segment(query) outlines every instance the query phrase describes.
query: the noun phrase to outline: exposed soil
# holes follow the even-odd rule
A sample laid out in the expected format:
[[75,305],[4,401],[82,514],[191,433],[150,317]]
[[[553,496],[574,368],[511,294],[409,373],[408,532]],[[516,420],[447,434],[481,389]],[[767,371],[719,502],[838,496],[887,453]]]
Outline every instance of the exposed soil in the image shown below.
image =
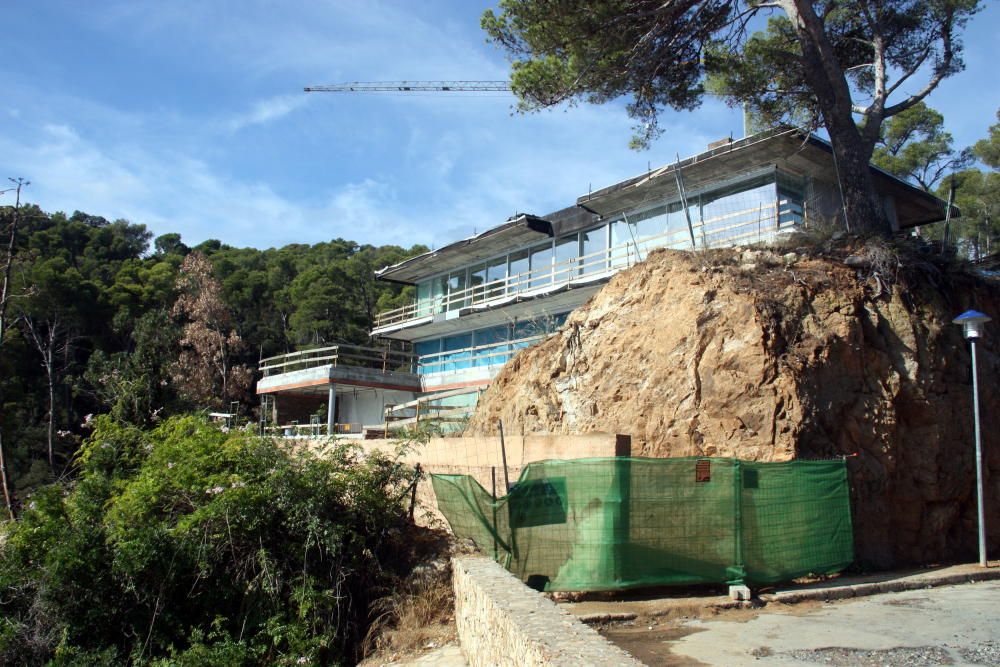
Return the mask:
[[[740,250],[693,253],[656,250],[644,262],[618,274],[584,306],[575,311],[556,335],[512,359],[484,394],[467,430],[472,434],[492,433],[499,418],[509,432],[538,433],[618,432],[632,435],[632,454],[639,456],[723,456],[762,461],[858,455],[849,459],[857,553],[861,564],[880,568],[958,559],[974,555],[976,518],[969,349],[951,318],[971,307],[1000,319],[999,284],[943,263],[936,255],[888,247],[879,242],[849,243],[794,251]],[[978,344],[991,548],[1000,546],[1000,449],[994,440],[1000,429],[1000,394],[994,391],[1000,370],[995,334]]]

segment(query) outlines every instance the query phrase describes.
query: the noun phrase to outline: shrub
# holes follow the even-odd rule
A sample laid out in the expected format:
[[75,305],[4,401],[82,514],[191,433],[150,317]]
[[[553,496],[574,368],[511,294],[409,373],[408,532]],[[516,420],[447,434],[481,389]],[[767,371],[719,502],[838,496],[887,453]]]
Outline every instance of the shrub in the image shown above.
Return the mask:
[[303,451],[291,451],[269,440],[243,434],[229,435],[199,419],[182,416],[147,432],[102,417],[79,455],[77,481],[70,487],[49,486],[33,496],[20,522],[6,526],[0,548],[0,663],[122,664],[332,664],[355,659],[366,629],[375,591],[384,591],[413,564],[403,502],[414,472],[381,455],[361,456],[356,448],[337,444],[320,458]]

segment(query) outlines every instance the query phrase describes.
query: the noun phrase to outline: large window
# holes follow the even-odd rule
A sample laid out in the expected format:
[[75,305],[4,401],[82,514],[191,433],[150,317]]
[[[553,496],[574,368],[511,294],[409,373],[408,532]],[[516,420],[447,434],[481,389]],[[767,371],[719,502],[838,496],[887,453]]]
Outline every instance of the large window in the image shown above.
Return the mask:
[[450,274],[447,279],[448,292],[449,296],[448,303],[448,310],[457,310],[470,304],[465,291],[467,286],[466,281],[466,271],[463,269]]
[[462,370],[474,367],[485,367],[502,365],[519,349],[530,346],[538,342],[539,337],[554,331],[562,325],[569,313],[565,312],[554,315],[522,320],[512,323],[479,329],[471,332],[414,343],[414,350],[418,357],[418,368],[420,373],[425,374]]
[[696,231],[696,240],[700,246],[716,246],[734,243],[748,243],[764,241],[776,231],[777,224],[776,211],[777,196],[774,174],[769,174],[749,182],[745,182],[724,190],[708,193],[700,197],[699,227]]
[[530,260],[531,272],[532,277],[530,283],[531,288],[541,287],[552,283],[552,276],[553,246],[551,241],[550,241],[531,250]]
[[607,264],[608,230],[606,225],[592,230],[582,232],[580,236],[581,274],[585,275],[602,272],[607,269]]
[[506,285],[505,280],[508,276],[507,269],[507,257],[503,256],[490,261],[487,265],[487,298],[492,298],[503,295],[506,290]]
[[528,250],[523,250],[509,255],[509,267],[508,274],[510,278],[509,287],[509,292],[518,292],[528,289],[528,278],[527,274],[530,269],[530,254]]
[[485,264],[481,264],[471,268],[469,275],[469,286],[471,289],[471,299],[472,303],[477,303],[486,299],[486,290],[485,286],[487,278],[487,268]]
[[577,262],[579,255],[579,241],[578,234],[572,234],[572,235],[560,238],[555,241],[554,248],[554,280],[559,283],[570,279],[577,273]]
[[442,355],[443,366],[442,370],[460,370],[468,368],[472,366],[471,357],[473,353],[466,348],[472,347],[472,333],[466,333],[453,336],[445,337],[442,342],[444,355]]
[[417,316],[421,317],[432,314],[431,295],[431,285],[430,281],[425,281],[417,284]]

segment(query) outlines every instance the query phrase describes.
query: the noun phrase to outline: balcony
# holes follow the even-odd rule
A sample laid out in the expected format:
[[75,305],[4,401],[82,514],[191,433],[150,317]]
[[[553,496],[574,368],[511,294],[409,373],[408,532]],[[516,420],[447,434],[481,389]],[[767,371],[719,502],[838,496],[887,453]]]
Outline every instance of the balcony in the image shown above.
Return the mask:
[[433,374],[461,371],[473,368],[500,366],[504,364],[520,349],[531,346],[550,335],[543,333],[513,340],[423,355],[420,356],[417,365],[418,373],[422,376]]
[[374,348],[340,344],[332,346],[295,352],[263,359],[258,366],[265,378],[273,375],[328,366],[336,367],[341,366],[379,370],[383,372],[415,372],[415,355],[407,352],[389,350],[388,348]]
[[[691,249],[693,235],[695,247],[706,248],[767,241],[780,232],[790,231],[802,221],[802,207],[798,202],[782,199],[770,204],[765,204],[726,213],[710,219],[693,221],[690,230],[685,223],[682,229],[637,239],[629,237],[611,247],[564,261],[440,295],[381,313],[376,316],[373,336],[434,321],[437,316],[456,317],[471,311],[484,310],[521,299],[543,295],[567,286],[598,282],[644,259],[648,252],[656,248]],[[616,221],[613,225],[622,225],[620,234],[630,226]]]

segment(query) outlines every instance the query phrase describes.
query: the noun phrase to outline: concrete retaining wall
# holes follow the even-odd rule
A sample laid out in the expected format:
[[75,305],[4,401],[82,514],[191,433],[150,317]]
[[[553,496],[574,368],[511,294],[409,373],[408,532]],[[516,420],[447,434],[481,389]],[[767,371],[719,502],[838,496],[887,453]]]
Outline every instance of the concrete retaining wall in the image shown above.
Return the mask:
[[[495,474],[497,496],[505,496],[503,464],[499,437],[446,437],[430,439],[426,444],[414,444],[407,449],[401,460],[411,465],[420,464],[423,471],[427,473],[472,475],[488,492],[492,489]],[[512,484],[517,480],[525,464],[549,459],[573,459],[599,457],[630,456],[632,439],[627,435],[604,433],[590,433],[581,435],[510,435],[505,438],[508,477]],[[444,518],[437,510],[437,505],[429,475],[418,484],[417,494],[418,508],[414,516],[419,525],[447,526]],[[367,451],[379,451],[395,457],[401,442],[393,440],[364,440],[356,443]],[[295,446],[306,446],[321,452],[331,444],[326,440],[301,440]]]
[[462,650],[471,667],[508,665],[520,667],[542,666],[565,667],[588,665],[595,667],[614,666],[638,666],[642,664],[563,610],[550,600],[523,584],[498,564],[487,558],[475,556],[453,558],[453,583],[455,591],[455,617]]

